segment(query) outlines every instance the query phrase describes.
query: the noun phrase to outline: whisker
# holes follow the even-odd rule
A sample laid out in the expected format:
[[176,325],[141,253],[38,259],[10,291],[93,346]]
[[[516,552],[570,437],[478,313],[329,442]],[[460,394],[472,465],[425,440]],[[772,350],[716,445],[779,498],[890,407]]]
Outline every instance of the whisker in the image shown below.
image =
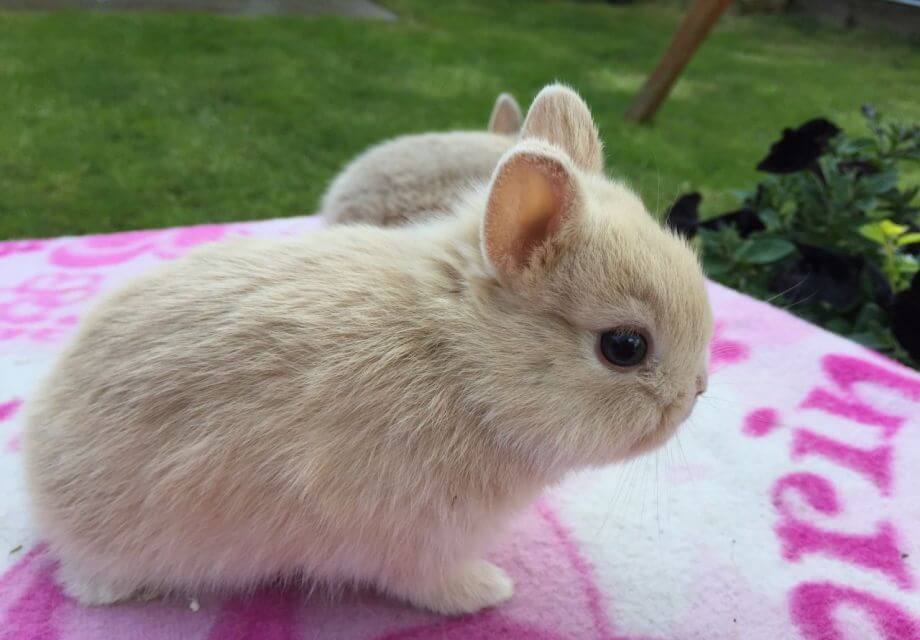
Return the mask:
[[794,307],[799,305],[804,304],[809,302],[815,297],[816,293],[813,293],[808,296],[783,307],[778,307],[786,311],[788,311]]
[[599,528],[596,533],[599,534],[606,526],[611,514],[614,509],[625,495],[627,480],[631,475],[635,460],[631,460],[621,466],[620,481],[613,494],[610,501],[606,512]]
[[660,450],[655,452],[655,489],[656,511],[656,525],[660,544],[661,530],[660,495],[659,461]]
[[[692,476],[689,463],[681,443],[680,439],[680,435],[678,432],[675,436],[675,440],[678,448],[679,453],[683,461],[684,466],[689,478],[691,478],[691,482],[695,484],[695,480]],[[691,425],[692,423],[692,417],[691,419]]]
[[806,282],[809,278],[811,274],[806,274],[797,284],[793,285],[785,290],[774,295],[766,299],[765,302],[769,303],[778,298],[796,289]]

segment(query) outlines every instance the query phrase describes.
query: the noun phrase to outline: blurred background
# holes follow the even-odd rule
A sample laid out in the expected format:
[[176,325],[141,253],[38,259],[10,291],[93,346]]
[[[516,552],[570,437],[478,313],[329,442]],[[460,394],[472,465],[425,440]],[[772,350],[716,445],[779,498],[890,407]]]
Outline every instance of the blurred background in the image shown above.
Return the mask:
[[574,85],[592,106],[606,142],[609,172],[627,179],[659,213],[686,189],[699,191],[711,212],[733,207],[739,200],[736,191],[757,181],[755,166],[782,129],[820,115],[857,134],[866,128],[858,108],[867,101],[892,120],[920,121],[920,9],[909,2],[827,0],[799,3],[770,0],[737,2],[722,16],[648,127],[625,121],[625,110],[669,44],[687,4],[662,0],[615,3],[566,1],[540,2],[385,0],[377,3],[339,0],[0,0],[0,240],[297,215],[312,212],[329,180],[350,157],[383,138],[414,131],[484,128],[496,94],[512,91],[525,108],[540,86],[555,79]]
[[[622,0],[614,2],[555,1],[301,0],[0,0],[0,241],[311,214],[330,180],[349,159],[379,140],[411,132],[484,128],[497,94],[511,91],[525,108],[540,87],[556,79],[576,87],[591,107],[606,143],[608,171],[638,189],[650,210],[695,243],[709,278],[784,308],[918,369],[920,363],[920,0]],[[632,117],[663,68],[677,69],[689,60],[666,99],[641,125]],[[0,255],[34,249],[31,243],[6,242]]]

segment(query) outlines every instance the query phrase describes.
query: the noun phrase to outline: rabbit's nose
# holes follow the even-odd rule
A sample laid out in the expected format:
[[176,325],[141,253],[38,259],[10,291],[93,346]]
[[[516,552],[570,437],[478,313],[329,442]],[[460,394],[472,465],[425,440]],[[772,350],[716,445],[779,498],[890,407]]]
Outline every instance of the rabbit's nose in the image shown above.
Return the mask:
[[708,387],[708,377],[707,373],[703,373],[698,375],[696,379],[697,396],[701,395],[705,392]]

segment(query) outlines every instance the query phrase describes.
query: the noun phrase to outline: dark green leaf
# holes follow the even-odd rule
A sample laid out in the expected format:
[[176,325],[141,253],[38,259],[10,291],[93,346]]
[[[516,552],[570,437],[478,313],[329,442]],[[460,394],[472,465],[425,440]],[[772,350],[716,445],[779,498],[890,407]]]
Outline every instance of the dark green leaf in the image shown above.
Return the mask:
[[788,199],[783,202],[781,206],[780,213],[784,218],[788,219],[792,217],[799,208],[798,202],[794,199]]
[[881,173],[863,178],[862,185],[865,190],[873,194],[878,194],[886,192],[897,186],[898,178],[897,170],[890,169]]
[[782,227],[782,222],[778,213],[773,208],[767,208],[757,212],[760,218],[768,230],[773,231],[777,230]]
[[719,256],[704,254],[703,259],[703,264],[705,272],[709,276],[717,278],[731,271],[733,264],[728,260]]
[[876,208],[878,201],[875,196],[870,196],[863,198],[859,199],[853,202],[853,206],[863,212],[867,212],[871,211]]
[[875,349],[880,349],[886,346],[886,341],[881,337],[872,332],[860,332],[858,333],[852,333],[847,336],[852,340],[868,348]]
[[841,318],[832,318],[824,323],[825,328],[835,333],[842,334],[848,334],[851,330],[851,325],[845,320]]
[[882,325],[884,318],[884,313],[880,307],[875,303],[869,302],[864,305],[858,314],[854,324],[854,328],[861,329],[865,329],[879,327]]
[[735,256],[738,261],[749,264],[766,264],[778,261],[788,256],[795,251],[795,245],[784,239],[772,237],[751,238],[744,242],[736,252]]

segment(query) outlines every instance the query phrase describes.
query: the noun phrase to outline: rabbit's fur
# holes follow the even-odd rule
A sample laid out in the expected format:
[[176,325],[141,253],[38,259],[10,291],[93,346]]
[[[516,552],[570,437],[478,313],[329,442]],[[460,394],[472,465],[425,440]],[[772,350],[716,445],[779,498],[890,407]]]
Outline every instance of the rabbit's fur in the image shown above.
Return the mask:
[[367,223],[383,226],[392,226],[420,220],[450,211],[464,188],[472,184],[487,181],[501,157],[513,144],[521,125],[521,111],[511,94],[501,94],[494,105],[488,131],[461,131],[407,135],[389,140],[372,147],[350,162],[332,182],[321,202],[320,212],[328,223]]
[[[496,604],[512,596],[512,583],[502,570],[481,558],[509,518],[568,471],[627,459],[664,441],[687,415],[704,384],[711,316],[698,259],[682,240],[657,224],[632,192],[602,176],[600,140],[584,102],[568,88],[550,85],[536,97],[518,143],[503,157],[490,183],[468,193],[450,217],[392,230],[366,225],[334,227],[297,238],[247,239],[208,246],[142,276],[108,298],[90,315],[30,404],[24,441],[27,481],[37,523],[61,563],[58,577],[67,592],[85,604],[112,602],[143,592],[195,593],[201,589],[245,589],[278,576],[302,576],[314,583],[367,584],[426,609],[456,615]],[[650,356],[634,370],[614,370],[596,355],[598,332],[621,326],[638,327],[650,337]]]

